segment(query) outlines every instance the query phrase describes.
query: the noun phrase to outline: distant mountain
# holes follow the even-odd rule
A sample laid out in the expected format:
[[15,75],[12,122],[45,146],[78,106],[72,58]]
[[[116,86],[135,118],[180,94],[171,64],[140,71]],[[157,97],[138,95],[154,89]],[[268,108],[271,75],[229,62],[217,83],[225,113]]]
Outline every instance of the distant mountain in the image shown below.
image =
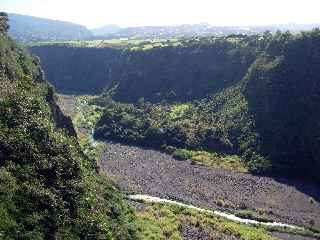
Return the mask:
[[119,38],[138,38],[142,39],[155,38],[171,38],[175,37],[182,38],[210,36],[225,36],[233,34],[239,34],[252,35],[261,33],[267,31],[276,32],[277,30],[284,31],[297,32],[311,30],[320,26],[320,24],[298,24],[292,23],[280,25],[252,26],[213,26],[207,23],[195,24],[186,24],[174,26],[146,26],[121,28],[120,26],[113,24],[106,25],[99,28],[89,30],[84,26],[68,22],[61,21],[42,18],[24,15],[14,14],[9,14],[10,26],[9,34],[15,39],[20,42],[25,43],[44,41],[57,41],[80,40],[108,39]]
[[279,30],[282,31],[289,31],[295,33],[302,31],[306,31],[311,30],[320,26],[320,24],[295,24],[295,23],[271,25],[259,26],[213,26],[209,24],[205,23],[199,24],[186,24],[174,26],[144,26],[140,27],[114,28],[113,25],[109,25],[104,28],[100,28],[99,30],[93,30],[93,34],[105,38],[132,38],[132,37],[145,39],[146,38],[161,38],[178,37],[213,36],[225,36],[233,34],[239,34],[252,35],[262,33],[266,31],[275,32]]
[[186,37],[199,36],[212,35],[213,32],[217,32],[211,30],[212,26],[205,24],[196,24],[192,25],[186,24],[175,26],[152,26],[134,27],[130,27],[122,29],[116,33],[112,34],[112,36],[117,37],[136,37],[140,38],[165,37]]
[[42,18],[24,15],[14,14],[9,14],[9,18],[10,24],[9,34],[15,39],[20,42],[26,43],[30,42],[43,41],[55,41],[78,40],[89,39],[92,35],[90,31],[85,27],[81,25],[76,24],[62,21],[53,20]]
[[119,32],[122,28],[117,25],[113,24],[109,24],[111,25],[106,25],[102,27],[93,29],[91,29],[92,34],[96,36],[104,36],[109,34],[113,34]]
[[254,26],[248,27],[252,32],[259,33],[263,32],[269,30],[267,31],[275,32],[279,30],[280,31],[289,31],[293,33],[297,33],[303,31],[309,31],[320,27],[320,23],[308,24],[303,24],[290,23],[286,24],[277,24],[261,26]]

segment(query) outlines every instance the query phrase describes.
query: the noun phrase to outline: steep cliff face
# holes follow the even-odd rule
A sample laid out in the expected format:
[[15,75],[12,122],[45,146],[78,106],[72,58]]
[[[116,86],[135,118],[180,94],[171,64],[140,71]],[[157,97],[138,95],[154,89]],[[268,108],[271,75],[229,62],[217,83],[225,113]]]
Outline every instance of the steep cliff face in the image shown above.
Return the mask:
[[54,91],[52,87],[50,86],[48,89],[48,95],[46,96],[46,100],[50,106],[51,112],[52,115],[55,123],[58,128],[62,128],[66,130],[70,136],[76,137],[77,135],[73,125],[72,120],[69,116],[64,115],[56,101],[56,99],[54,95]]
[[107,87],[106,91],[112,94],[113,99],[123,102],[135,102],[142,97],[146,100],[153,102],[161,102],[162,100],[173,101],[187,101],[202,98],[209,94],[215,93],[235,84],[243,78],[248,68],[255,59],[256,55],[255,47],[246,46],[239,43],[239,45],[233,43],[226,40],[214,40],[207,42],[202,42],[192,41],[186,45],[174,47],[174,46],[155,48],[149,50],[131,51],[125,51],[122,56],[116,68],[112,77],[112,81]]
[[32,53],[40,57],[43,68],[46,74],[46,78],[52,83],[59,92],[70,93],[78,93],[97,94],[102,92],[113,76],[112,69],[117,62],[122,50],[111,48],[89,48],[55,45],[46,45],[44,46],[35,46],[30,48]]
[[31,52],[40,57],[47,78],[56,88],[60,92],[83,93],[101,93],[105,88],[113,93],[113,99],[129,102],[136,101],[141,97],[151,101],[191,99],[200,98],[210,93],[218,91],[241,80],[250,65],[255,59],[256,54],[255,47],[237,45],[228,41],[221,41],[202,43],[192,40],[189,45],[181,47],[177,46],[160,47],[147,50],[139,50],[119,49],[108,47],[97,48],[91,47],[77,47],[58,45],[44,45],[30,47]]

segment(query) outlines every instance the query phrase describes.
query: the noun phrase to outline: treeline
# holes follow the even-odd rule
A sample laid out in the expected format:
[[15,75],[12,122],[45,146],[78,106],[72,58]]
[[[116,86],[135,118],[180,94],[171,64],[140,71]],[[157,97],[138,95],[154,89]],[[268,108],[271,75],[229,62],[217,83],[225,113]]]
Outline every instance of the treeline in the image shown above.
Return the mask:
[[[320,166],[319,151],[320,127],[318,123],[320,118],[319,100],[320,92],[320,44],[320,30],[316,30],[295,35],[289,33],[265,34],[261,36],[226,38],[210,42],[206,40],[179,47],[164,48],[123,54],[126,58],[118,76],[109,86],[104,95],[106,103],[109,97],[122,103],[108,103],[104,113],[96,128],[96,137],[117,139],[152,146],[168,145],[179,148],[204,149],[221,153],[237,153],[255,170],[266,170],[266,166],[272,171],[313,177],[319,180],[317,172]],[[177,113],[179,117],[172,117]]]
[[71,120],[64,116],[55,102],[54,92],[52,88],[45,80],[38,59],[32,57],[7,36],[8,25],[6,13],[0,13],[0,158],[0,239],[11,239],[134,239],[136,235],[134,225],[134,217],[120,195],[106,179],[100,175],[95,162],[84,155],[75,137],[71,135],[73,131]]

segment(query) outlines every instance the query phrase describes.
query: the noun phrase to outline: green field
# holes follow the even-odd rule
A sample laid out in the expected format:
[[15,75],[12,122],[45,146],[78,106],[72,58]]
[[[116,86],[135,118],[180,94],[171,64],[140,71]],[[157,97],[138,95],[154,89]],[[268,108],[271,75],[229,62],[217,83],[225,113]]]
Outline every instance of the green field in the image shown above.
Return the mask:
[[148,50],[156,47],[177,46],[181,44],[180,39],[176,38],[164,39],[159,38],[151,39],[124,38],[123,38],[118,39],[98,40],[93,40],[83,41],[85,40],[77,41],[56,41],[38,42],[30,44],[30,46],[54,45],[59,45],[76,47],[97,48],[113,47],[114,48],[127,48],[134,51],[137,50]]

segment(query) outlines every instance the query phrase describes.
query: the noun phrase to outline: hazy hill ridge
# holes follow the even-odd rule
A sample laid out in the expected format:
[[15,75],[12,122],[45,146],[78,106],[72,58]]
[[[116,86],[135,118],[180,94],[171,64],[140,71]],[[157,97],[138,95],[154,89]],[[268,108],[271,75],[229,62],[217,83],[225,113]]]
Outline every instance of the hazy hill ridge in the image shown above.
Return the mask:
[[98,29],[91,30],[96,37],[112,39],[113,38],[139,38],[143,39],[150,38],[159,38],[182,37],[192,37],[199,36],[197,37],[214,36],[227,36],[231,34],[239,34],[252,35],[262,33],[266,31],[270,31],[274,33],[278,31],[289,31],[293,33],[297,33],[301,31],[309,31],[315,28],[320,26],[320,24],[297,24],[293,23],[285,24],[277,24],[261,26],[215,26],[205,23],[199,24],[185,24],[174,26],[150,26],[128,27],[121,28],[117,26],[113,25],[107,25]]
[[81,40],[91,38],[92,34],[86,27],[76,24],[68,22],[61,21],[42,18],[24,15],[16,14],[9,14],[10,26],[9,35],[19,42],[27,43],[41,41],[54,41],[77,40]]

